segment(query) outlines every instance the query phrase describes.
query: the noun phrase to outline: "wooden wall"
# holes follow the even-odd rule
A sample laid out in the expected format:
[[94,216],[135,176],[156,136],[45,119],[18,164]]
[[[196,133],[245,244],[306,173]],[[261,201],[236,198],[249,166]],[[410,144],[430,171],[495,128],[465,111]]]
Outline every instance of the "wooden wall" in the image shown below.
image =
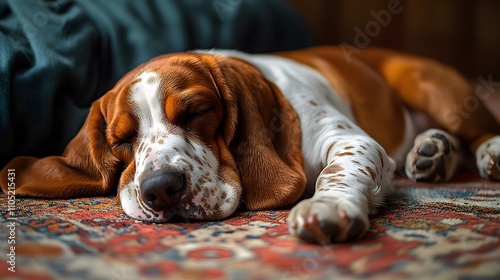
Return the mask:
[[500,1],[495,0],[340,0],[287,0],[298,10],[315,34],[318,44],[339,44],[344,43],[354,46],[365,46],[363,39],[369,38],[367,46],[379,46],[393,48],[421,55],[428,56],[456,67],[459,71],[473,79],[481,75],[485,77],[492,75],[494,81],[500,81]]

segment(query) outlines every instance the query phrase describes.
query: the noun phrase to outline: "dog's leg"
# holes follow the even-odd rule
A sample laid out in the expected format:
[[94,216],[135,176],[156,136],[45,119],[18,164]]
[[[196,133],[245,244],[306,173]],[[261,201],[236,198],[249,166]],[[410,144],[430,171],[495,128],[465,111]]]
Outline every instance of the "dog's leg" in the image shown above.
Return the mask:
[[436,182],[449,180],[454,174],[458,165],[460,157],[459,148],[459,140],[454,136],[444,131],[437,129],[429,129],[418,135],[415,139],[413,147],[407,155],[405,169],[406,175],[411,179],[418,181],[425,181]]
[[500,136],[496,136],[482,143],[476,150],[476,162],[478,170],[482,177],[486,179],[500,181]]
[[482,102],[489,102],[482,96],[478,95],[477,87],[475,91],[469,82],[456,71],[435,61],[390,51],[368,49],[359,53],[359,57],[382,75],[394,91],[408,107],[414,110],[423,112],[445,130],[465,141],[470,151],[476,155],[477,166],[482,177],[491,180],[500,180],[500,169],[499,165],[500,149],[499,145],[500,125],[493,115]]
[[313,197],[302,201],[293,208],[288,219],[288,226],[291,233],[307,241],[323,244],[334,242],[340,242],[360,238],[370,227],[368,214],[382,204],[386,195],[392,191],[391,183],[395,167],[394,161],[389,157],[381,146],[371,138],[362,134],[339,137],[335,137],[326,143],[327,159],[327,165],[318,176],[315,193]]

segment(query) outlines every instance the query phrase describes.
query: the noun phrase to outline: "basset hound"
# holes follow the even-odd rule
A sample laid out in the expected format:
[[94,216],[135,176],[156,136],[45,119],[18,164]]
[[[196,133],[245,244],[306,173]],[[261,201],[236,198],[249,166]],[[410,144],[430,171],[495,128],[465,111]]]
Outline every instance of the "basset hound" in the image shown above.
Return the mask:
[[[226,218],[239,209],[257,210],[276,209],[293,206],[287,221],[290,233],[304,240],[323,244],[358,239],[370,228],[369,214],[384,203],[384,199],[392,190],[392,179],[398,164],[410,179],[436,182],[449,180],[456,170],[460,157],[460,146],[469,148],[475,155],[479,172],[485,179],[500,180],[500,125],[482,103],[466,117],[457,114],[456,107],[475,97],[471,85],[454,70],[431,60],[382,49],[364,49],[347,60],[339,46],[326,46],[297,51],[264,55],[252,55],[234,51],[212,50],[169,54],[155,58],[128,73],[110,91],[94,102],[81,129],[61,155],[43,158],[17,157],[5,166],[0,175],[3,192],[8,192],[8,170],[16,170],[16,195],[49,198],[68,198],[105,195],[115,192],[125,213],[133,219],[163,224],[175,216],[191,219],[209,220]],[[415,111],[436,123],[436,128],[424,127],[415,121]]]

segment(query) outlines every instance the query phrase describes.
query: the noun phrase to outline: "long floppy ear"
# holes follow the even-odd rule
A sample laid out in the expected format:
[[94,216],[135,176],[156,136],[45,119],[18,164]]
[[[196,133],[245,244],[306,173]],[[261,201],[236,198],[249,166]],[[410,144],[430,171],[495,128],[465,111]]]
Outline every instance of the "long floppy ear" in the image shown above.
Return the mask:
[[106,125],[103,113],[104,108],[102,98],[93,104],[82,128],[67,146],[62,156],[52,156],[39,159],[32,157],[16,157],[7,164],[0,173],[0,183],[5,194],[15,189],[15,195],[21,195],[50,198],[67,198],[108,194],[115,186],[118,178],[116,173],[120,161],[112,155],[106,140],[105,131]]
[[[235,58],[221,58],[219,63],[222,79],[217,79],[219,89],[226,104],[226,118],[225,129],[226,141],[238,165],[242,183],[246,208],[251,210],[274,209],[290,205],[296,202],[304,192],[306,183],[303,159],[301,149],[301,136],[299,118],[295,111],[276,86],[265,79],[259,71],[245,62]],[[228,132],[228,128],[234,132]]]

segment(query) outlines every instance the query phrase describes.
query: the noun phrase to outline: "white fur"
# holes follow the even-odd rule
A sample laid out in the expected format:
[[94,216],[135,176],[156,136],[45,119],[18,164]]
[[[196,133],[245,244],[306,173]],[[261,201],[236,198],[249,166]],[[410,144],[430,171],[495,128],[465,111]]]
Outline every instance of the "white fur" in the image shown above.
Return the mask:
[[[199,52],[222,56],[238,57],[254,65],[270,81],[278,87],[299,115],[302,134],[302,151],[304,156],[307,185],[303,200],[293,208],[288,219],[289,232],[305,239],[314,238],[318,242],[342,241],[360,236],[369,229],[368,214],[376,210],[392,190],[392,180],[396,165],[381,146],[357,125],[350,108],[349,100],[342,100],[325,78],[312,68],[289,59],[271,55],[252,55],[234,51],[209,50]],[[166,119],[162,89],[163,78],[153,71],[140,74],[131,90],[130,101],[139,120],[138,143],[135,152],[135,172],[133,181],[120,186],[120,197],[123,208],[128,215],[137,219],[153,222],[165,222],[175,214],[186,218],[206,219],[225,218],[235,211],[240,201],[242,191],[240,186],[229,185],[218,176],[219,164],[216,157],[205,144],[189,138],[185,131],[176,128]],[[140,199],[141,178],[146,174],[159,169],[187,174],[187,189],[177,206],[163,211],[155,211]],[[483,177],[499,180],[500,172],[497,160],[500,153],[500,137],[495,137],[480,146],[476,152],[478,169]],[[393,156],[400,162],[404,160],[404,155],[409,149],[417,132],[409,113],[405,112],[404,142]],[[434,143],[433,131],[425,131],[410,153],[410,163],[414,164],[420,157],[417,152],[422,143]],[[452,153],[451,161],[445,161],[447,171],[453,171],[456,154]],[[430,158],[439,158],[443,149],[437,140],[438,153]],[[453,145],[453,137],[442,132]],[[415,167],[409,166],[412,175]]]
[[495,136],[486,141],[479,146],[476,151],[476,164],[479,172],[482,177],[486,179],[491,179],[495,180],[500,181],[500,136]]
[[[234,51],[221,51],[213,50],[205,52],[221,55],[240,57],[253,64],[272,82],[280,89],[299,115],[302,133],[302,148],[308,182],[308,189],[314,189],[319,173],[329,164],[327,150],[333,142],[343,140],[347,143],[357,138],[375,142],[355,124],[354,118],[347,101],[343,101],[329,84],[327,80],[315,70],[307,66],[282,57],[270,55],[251,55]],[[353,129],[338,129],[337,125],[348,124]],[[312,106],[310,102],[314,102],[318,106]]]
[[[187,137],[182,130],[175,130],[173,125],[168,122],[163,106],[161,88],[162,78],[155,73],[145,72],[140,75],[132,88],[131,101],[139,120],[138,139],[138,147],[135,151],[135,173],[133,182],[120,186],[120,198],[122,206],[126,214],[136,219],[153,222],[164,222],[168,220],[175,214],[185,218],[202,219],[224,218],[233,213],[239,204],[241,193],[241,187],[229,185],[218,176],[219,163],[211,151],[204,144],[192,139],[186,141]],[[148,173],[159,169],[187,174],[187,189],[181,200],[180,204],[169,210],[161,211],[155,211],[146,205],[140,198],[140,190],[141,178]]]
[[[440,129],[428,129],[418,135],[414,141],[414,147],[409,152],[406,157],[405,172],[408,178],[415,180],[421,180],[425,177],[427,181],[432,181],[437,182],[450,180],[458,167],[461,157],[459,150],[460,150],[460,142],[458,138],[447,132]],[[418,154],[419,148],[427,144],[428,145],[433,145],[436,149],[436,153],[428,156]],[[429,160],[433,162],[432,167],[420,171],[417,167],[417,161],[421,159]],[[439,139],[432,137],[436,134],[440,134],[447,139],[451,149],[447,155],[445,152],[445,144]],[[440,160],[444,166],[444,174],[439,174],[438,167]]]
[[[257,67],[267,79],[277,86],[289,101],[299,115],[302,134],[302,146],[307,178],[306,196],[313,196],[294,207],[288,220],[289,230],[296,235],[300,235],[309,227],[330,222],[338,225],[341,231],[337,233],[327,233],[329,240],[341,241],[347,237],[351,229],[348,220],[359,220],[364,225],[359,230],[361,234],[369,228],[368,213],[384,202],[385,196],[392,191],[392,177],[396,167],[395,163],[386,153],[383,148],[355,124],[353,115],[349,108],[348,102],[342,101],[323,76],[314,69],[286,58],[269,55],[252,55],[231,51],[215,51],[209,53],[242,58]],[[331,174],[329,167],[343,167],[339,173]],[[369,170],[375,172],[375,177],[369,174]],[[318,222],[311,222],[316,218]]]
[[[289,101],[299,115],[302,134],[302,147],[307,179],[306,199],[293,208],[288,221],[290,231],[299,236],[311,228],[330,223],[339,227],[339,232],[327,232],[329,239],[338,241],[364,233],[369,227],[368,214],[376,209],[392,189],[391,181],[395,168],[395,163],[386,153],[383,148],[356,125],[348,101],[342,100],[323,77],[314,69],[288,59],[270,55],[249,55],[237,52],[207,51],[213,54],[243,58],[259,69],[267,79],[275,84]],[[133,181],[120,186],[120,199],[125,212],[133,218],[153,222],[164,222],[177,215],[187,218],[205,219],[224,218],[235,211],[241,197],[241,187],[228,185],[217,176],[218,162],[208,147],[192,139],[169,123],[164,112],[164,102],[161,92],[162,77],[152,71],[140,74],[132,88],[130,100],[139,119],[137,147],[135,151],[135,172]],[[187,189],[178,206],[162,211],[155,211],[140,199],[140,186],[143,175],[159,169],[187,174]]]

